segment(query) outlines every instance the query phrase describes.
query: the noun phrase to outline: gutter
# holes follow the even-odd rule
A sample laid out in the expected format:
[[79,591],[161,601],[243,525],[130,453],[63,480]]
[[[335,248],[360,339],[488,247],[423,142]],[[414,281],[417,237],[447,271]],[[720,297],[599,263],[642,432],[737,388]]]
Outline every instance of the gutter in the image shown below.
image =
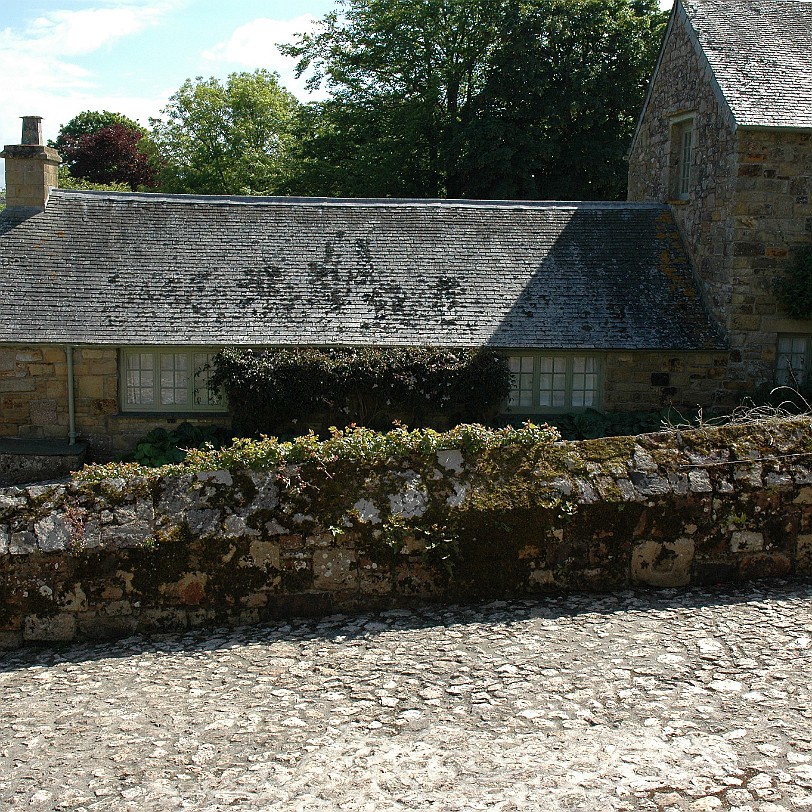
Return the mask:
[[68,344],[65,348],[67,367],[67,387],[68,401],[69,423],[69,445],[75,445],[77,436],[76,427],[76,409],[75,398],[73,345]]

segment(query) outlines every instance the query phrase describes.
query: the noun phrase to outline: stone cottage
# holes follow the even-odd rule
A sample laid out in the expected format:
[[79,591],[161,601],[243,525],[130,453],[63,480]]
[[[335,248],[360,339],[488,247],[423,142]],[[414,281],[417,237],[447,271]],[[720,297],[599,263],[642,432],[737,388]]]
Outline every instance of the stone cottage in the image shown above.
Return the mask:
[[[8,208],[0,216],[0,437],[84,439],[98,459],[125,451],[151,428],[184,421],[226,422],[225,405],[207,386],[205,364],[219,347],[410,345],[495,348],[510,358],[514,386],[505,410],[529,416],[594,408],[610,411],[731,404],[740,392],[774,379],[777,364],[803,370],[812,324],[788,322],[779,315],[767,283],[809,234],[812,211],[808,203],[812,118],[809,54],[812,4],[803,0],[677,0],[631,151],[629,203],[583,203],[203,197],[66,191],[56,189],[57,154],[43,146],[37,117],[25,117],[22,144],[5,148]],[[766,89],[776,76],[788,85],[780,95]]]
[[731,393],[746,392],[763,383],[808,382],[812,355],[812,322],[792,320],[783,313],[772,291],[774,279],[788,267],[797,248],[812,244],[812,4],[806,0],[676,0],[630,151],[629,200],[667,203],[685,241],[705,304],[731,347],[725,386]]

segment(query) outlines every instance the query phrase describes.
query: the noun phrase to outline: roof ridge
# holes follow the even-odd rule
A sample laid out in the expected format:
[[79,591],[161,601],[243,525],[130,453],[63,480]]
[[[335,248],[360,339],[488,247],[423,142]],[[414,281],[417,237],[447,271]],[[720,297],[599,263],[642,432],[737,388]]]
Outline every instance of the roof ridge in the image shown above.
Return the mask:
[[379,207],[471,208],[513,208],[614,209],[662,209],[665,205],[657,202],[612,201],[507,200],[491,200],[440,198],[342,198],[320,197],[266,196],[172,194],[141,192],[121,192],[90,190],[54,189],[51,194],[57,196],[129,202],[207,204],[212,205],[266,205],[271,206],[288,205],[292,206]]

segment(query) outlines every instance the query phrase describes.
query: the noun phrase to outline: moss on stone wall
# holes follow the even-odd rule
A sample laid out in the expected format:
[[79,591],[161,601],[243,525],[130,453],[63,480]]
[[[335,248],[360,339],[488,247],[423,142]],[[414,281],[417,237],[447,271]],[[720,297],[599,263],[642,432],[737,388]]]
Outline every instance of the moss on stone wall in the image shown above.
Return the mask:
[[[377,608],[426,599],[464,599],[578,589],[615,589],[637,584],[664,586],[812,570],[812,425],[808,417],[688,431],[560,444],[545,430],[489,434],[469,426],[452,436],[401,431],[394,438],[367,432],[340,433],[324,443],[306,437],[297,445],[265,443],[196,457],[192,463],[146,474],[138,469],[96,469],[81,481],[60,485],[13,488],[0,492],[0,592],[6,612],[0,618],[0,643],[56,639],[230,621],[248,622],[282,613]],[[229,466],[205,471],[209,461]]]

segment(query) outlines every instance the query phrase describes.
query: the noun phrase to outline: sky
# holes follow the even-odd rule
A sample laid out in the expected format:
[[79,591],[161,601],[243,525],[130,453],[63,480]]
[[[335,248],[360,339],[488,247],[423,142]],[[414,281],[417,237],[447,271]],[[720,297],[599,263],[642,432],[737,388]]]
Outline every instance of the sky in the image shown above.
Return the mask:
[[[332,0],[117,0],[0,0],[0,135],[0,144],[20,143],[22,115],[42,115],[45,140],[55,138],[60,127],[83,110],[109,110],[122,113],[146,126],[187,78],[215,76],[222,79],[232,72],[266,68],[278,71],[283,85],[303,100],[316,98],[305,90],[303,81],[294,79],[294,60],[280,55],[274,43],[292,41],[296,33],[310,30],[314,21],[336,6]],[[0,188],[3,168],[0,160]]]
[[[274,43],[292,41],[337,4],[332,0],[0,0],[0,140],[0,144],[20,143],[22,115],[42,115],[45,140],[55,138],[60,127],[83,110],[107,110],[122,113],[148,127],[150,117],[157,117],[171,95],[189,78],[199,76],[224,78],[231,72],[267,68],[279,72],[282,84],[304,101],[315,98],[305,90],[303,81],[294,79],[294,60],[280,55]],[[2,165],[0,160],[0,187],[4,186]],[[661,5],[670,7],[671,0],[661,0]]]

